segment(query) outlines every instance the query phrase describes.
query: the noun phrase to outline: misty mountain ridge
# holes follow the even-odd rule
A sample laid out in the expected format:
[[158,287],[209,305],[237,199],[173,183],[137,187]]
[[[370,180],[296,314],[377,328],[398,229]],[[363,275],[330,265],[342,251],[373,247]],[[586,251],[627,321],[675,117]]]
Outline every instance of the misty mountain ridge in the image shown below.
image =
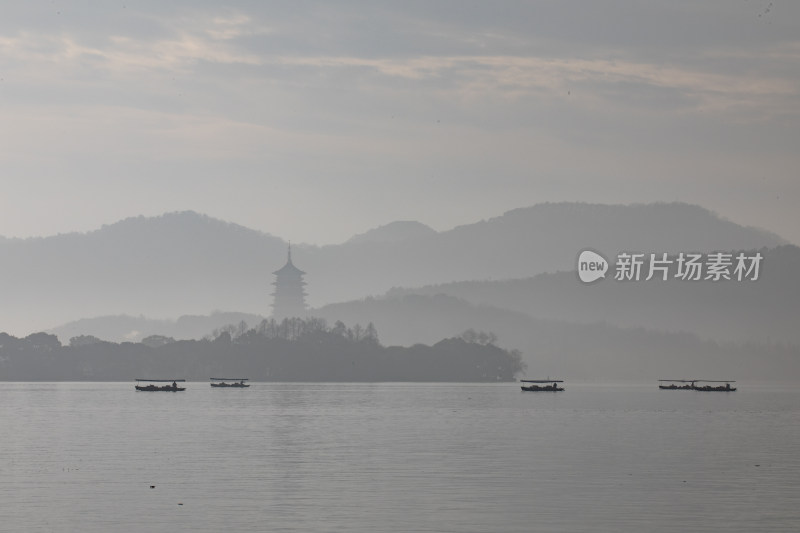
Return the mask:
[[421,239],[432,236],[438,233],[428,226],[419,222],[413,221],[396,221],[370,230],[364,233],[353,236],[345,243],[350,244],[360,244],[373,242],[382,243],[394,243],[414,239]]
[[719,341],[786,343],[800,346],[800,331],[797,327],[800,316],[800,285],[797,281],[797,274],[800,270],[800,247],[784,244],[776,248],[759,250],[763,257],[759,280],[686,281],[672,277],[667,280],[615,281],[613,263],[605,280],[589,285],[579,282],[575,271],[538,274],[530,278],[495,281],[464,281],[413,288],[394,288],[387,293],[387,297],[394,298],[412,294],[433,296],[441,294],[459,298],[474,305],[485,305],[521,312],[533,318],[563,320],[587,324],[600,321],[620,327],[643,327],[656,330],[693,333],[703,338]]
[[[245,314],[265,315],[271,313],[273,272],[286,263],[286,241],[274,236],[189,211],[153,217],[132,217],[90,232],[0,242],[0,252],[5,274],[0,280],[0,290],[5,302],[0,328],[11,331],[38,330],[82,317],[126,314],[165,317],[208,313],[213,309],[234,309]],[[467,280],[528,278],[539,273],[573,269],[577,252],[586,247],[604,250],[635,249],[670,252],[688,250],[753,249],[785,242],[776,235],[723,220],[704,208],[678,203],[623,206],[567,203],[545,204],[510,211],[500,216],[438,233],[418,223],[389,224],[339,245],[315,246],[294,244],[292,248],[294,264],[306,272],[308,302],[311,307],[382,294],[396,286],[414,287]]]
[[[440,302],[441,298],[454,299],[468,306],[522,314],[535,320],[551,320],[582,324],[602,323],[619,328],[643,328],[695,335],[699,338],[723,342],[752,342],[793,344],[800,347],[800,335],[796,326],[800,311],[800,285],[793,280],[800,269],[800,248],[789,244],[773,249],[762,249],[764,266],[759,281],[689,282],[675,279],[617,283],[609,273],[608,279],[592,285],[580,284],[574,272],[543,273],[530,278],[498,281],[465,281],[411,288],[393,288],[384,295],[327,305],[309,311],[311,315],[337,320],[370,322],[368,314],[338,316],[330,310],[372,305],[377,301],[392,301],[414,296],[435,298],[429,302]],[[155,334],[183,339],[200,338],[221,327],[242,322],[253,325],[267,317],[260,314],[217,311],[208,315],[185,315],[173,320],[126,316],[107,316],[74,321],[50,330],[64,341],[75,335],[90,334],[109,341],[139,340],[145,336]],[[403,344],[417,342],[416,336],[404,334],[393,337],[394,326],[383,326],[391,342]],[[419,337],[433,343],[439,334],[455,335],[453,328],[440,332],[420,330]],[[459,321],[458,327],[491,329],[494,325],[453,317]],[[465,308],[455,307],[446,310],[463,312]]]
[[[385,295],[326,305],[310,311],[311,315],[333,322],[375,324],[385,345],[409,345],[435,342],[470,329],[498,334],[500,347],[519,349],[533,376],[542,373],[584,379],[652,379],[657,375],[720,375],[764,379],[796,379],[800,372],[800,346],[795,325],[800,314],[800,287],[794,279],[800,268],[800,248],[787,244],[773,249],[762,249],[763,265],[759,281],[693,282],[678,280],[642,282],[615,282],[612,278],[588,286],[580,282],[574,272],[547,273],[519,280],[459,282],[406,289],[394,288]],[[120,333],[135,330],[140,338],[154,333],[176,338],[198,338],[227,325],[236,325],[243,319],[251,328],[264,319],[258,315],[216,313],[209,317],[182,317],[176,321],[153,321],[145,323],[133,317],[85,320],[53,330],[65,341],[67,332],[91,334],[104,339],[118,341]]]
[[147,216],[141,215],[128,217],[112,223],[102,225],[97,229],[83,232],[75,231],[46,236],[37,236],[22,238],[10,238],[0,235],[0,244],[19,244],[47,242],[84,237],[105,239],[114,238],[136,238],[140,236],[153,237],[155,228],[159,233],[166,229],[165,236],[183,233],[186,237],[191,227],[198,228],[205,227],[210,234],[217,233],[235,233],[259,235],[271,238],[276,238],[269,234],[190,210],[164,213],[156,216]]

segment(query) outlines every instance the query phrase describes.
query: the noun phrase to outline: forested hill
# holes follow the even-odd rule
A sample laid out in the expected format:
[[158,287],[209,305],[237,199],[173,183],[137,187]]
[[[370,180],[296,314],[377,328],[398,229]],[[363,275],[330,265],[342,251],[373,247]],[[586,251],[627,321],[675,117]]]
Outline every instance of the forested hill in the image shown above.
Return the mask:
[[[674,277],[664,281],[658,279],[636,282],[616,281],[614,277],[613,265],[606,279],[590,285],[582,284],[574,271],[542,274],[524,279],[468,281],[392,290],[387,293],[387,298],[400,298],[411,294],[433,296],[443,294],[461,299],[475,305],[484,305],[524,313],[535,319],[551,319],[587,324],[601,322],[622,327],[642,327],[656,330],[693,333],[701,337],[718,341],[784,343],[800,346],[800,284],[796,281],[800,268],[800,246],[786,245],[760,251],[763,258],[758,281],[723,280],[719,282],[705,281],[683,281]],[[341,320],[364,320],[360,317],[342,316]],[[731,256],[735,258],[737,251],[731,250]]]
[[222,375],[244,377],[257,381],[443,381],[478,382],[512,381],[525,369],[519,352],[504,350],[490,343],[470,342],[461,338],[445,339],[431,346],[418,344],[410,347],[385,347],[378,342],[377,333],[372,326],[347,328],[340,322],[330,329],[322,321],[293,319],[279,323],[264,320],[257,328],[237,330],[235,326],[220,332],[213,339],[176,341],[166,337],[152,336],[139,343],[111,343],[87,336],[75,336],[68,345],[63,345],[55,335],[40,332],[21,339],[0,333],[0,380],[17,381],[123,381],[138,378],[177,378],[206,381],[210,377]]
[[[22,335],[82,318],[123,314],[163,319],[185,315],[206,315],[215,308],[262,315],[270,311],[273,274],[286,262],[286,242],[281,238],[191,212],[127,219],[91,232],[0,242],[2,309],[0,313],[0,330]],[[325,246],[293,245],[293,262],[306,273],[308,304],[312,307],[384,293],[393,287],[411,287],[469,280],[527,278],[539,273],[573,269],[577,253],[587,247],[610,253],[621,250],[665,252],[753,249],[776,246],[786,242],[776,235],[721,219],[702,207],[684,204],[608,205],[565,203],[543,204],[509,211],[499,216],[439,232],[418,223],[403,222],[372,229],[342,244]]]

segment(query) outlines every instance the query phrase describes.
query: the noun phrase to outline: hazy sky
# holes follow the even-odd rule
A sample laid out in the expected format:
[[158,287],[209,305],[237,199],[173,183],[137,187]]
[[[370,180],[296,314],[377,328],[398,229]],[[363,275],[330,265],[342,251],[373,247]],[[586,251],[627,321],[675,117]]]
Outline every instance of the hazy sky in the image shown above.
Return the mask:
[[191,209],[299,242],[334,243],[389,221],[415,219],[441,230],[544,201],[624,203],[680,200],[703,205],[737,222],[769,229],[800,243],[800,2],[783,0],[469,2],[465,1],[271,2],[50,0],[1,3],[0,31],[0,236],[20,237],[90,230],[129,216]]

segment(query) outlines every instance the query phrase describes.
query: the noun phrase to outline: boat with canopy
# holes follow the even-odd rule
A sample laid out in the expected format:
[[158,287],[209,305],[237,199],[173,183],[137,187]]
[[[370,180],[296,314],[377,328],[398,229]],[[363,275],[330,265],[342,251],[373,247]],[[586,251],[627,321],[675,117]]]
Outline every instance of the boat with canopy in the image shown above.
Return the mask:
[[563,383],[563,380],[526,380],[524,379],[520,382],[524,383],[521,387],[521,391],[544,392],[553,392],[564,391],[564,388],[558,386],[559,383]]
[[[708,391],[712,391],[729,392],[738,390],[734,387],[731,387],[731,383],[735,383],[735,380],[659,380],[659,388],[663,390],[685,390]],[[720,383],[724,385],[709,385],[712,383]]]
[[220,387],[225,388],[229,387],[238,388],[245,388],[251,386],[245,382],[249,380],[246,378],[208,378],[212,381],[210,382],[211,387]]
[[[185,387],[178,386],[178,383],[183,383],[186,379],[150,379],[136,378],[135,390],[140,391],[165,391],[170,392],[185,391]],[[166,385],[156,385],[159,383],[166,383]]]

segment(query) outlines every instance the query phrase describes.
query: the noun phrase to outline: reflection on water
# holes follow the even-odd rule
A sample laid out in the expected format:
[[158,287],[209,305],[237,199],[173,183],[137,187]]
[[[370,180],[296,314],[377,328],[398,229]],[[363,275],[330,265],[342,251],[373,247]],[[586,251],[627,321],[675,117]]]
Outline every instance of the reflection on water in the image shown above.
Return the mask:
[[249,389],[213,389],[206,383],[187,383],[186,393],[135,393],[132,383],[0,383],[0,503],[0,531],[223,531],[456,531],[460,532],[599,531],[797,531],[800,527],[796,481],[800,476],[800,395],[793,388],[741,387],[735,394],[658,390],[656,385],[567,385],[566,393],[521,393],[517,384],[339,384],[253,383]]

